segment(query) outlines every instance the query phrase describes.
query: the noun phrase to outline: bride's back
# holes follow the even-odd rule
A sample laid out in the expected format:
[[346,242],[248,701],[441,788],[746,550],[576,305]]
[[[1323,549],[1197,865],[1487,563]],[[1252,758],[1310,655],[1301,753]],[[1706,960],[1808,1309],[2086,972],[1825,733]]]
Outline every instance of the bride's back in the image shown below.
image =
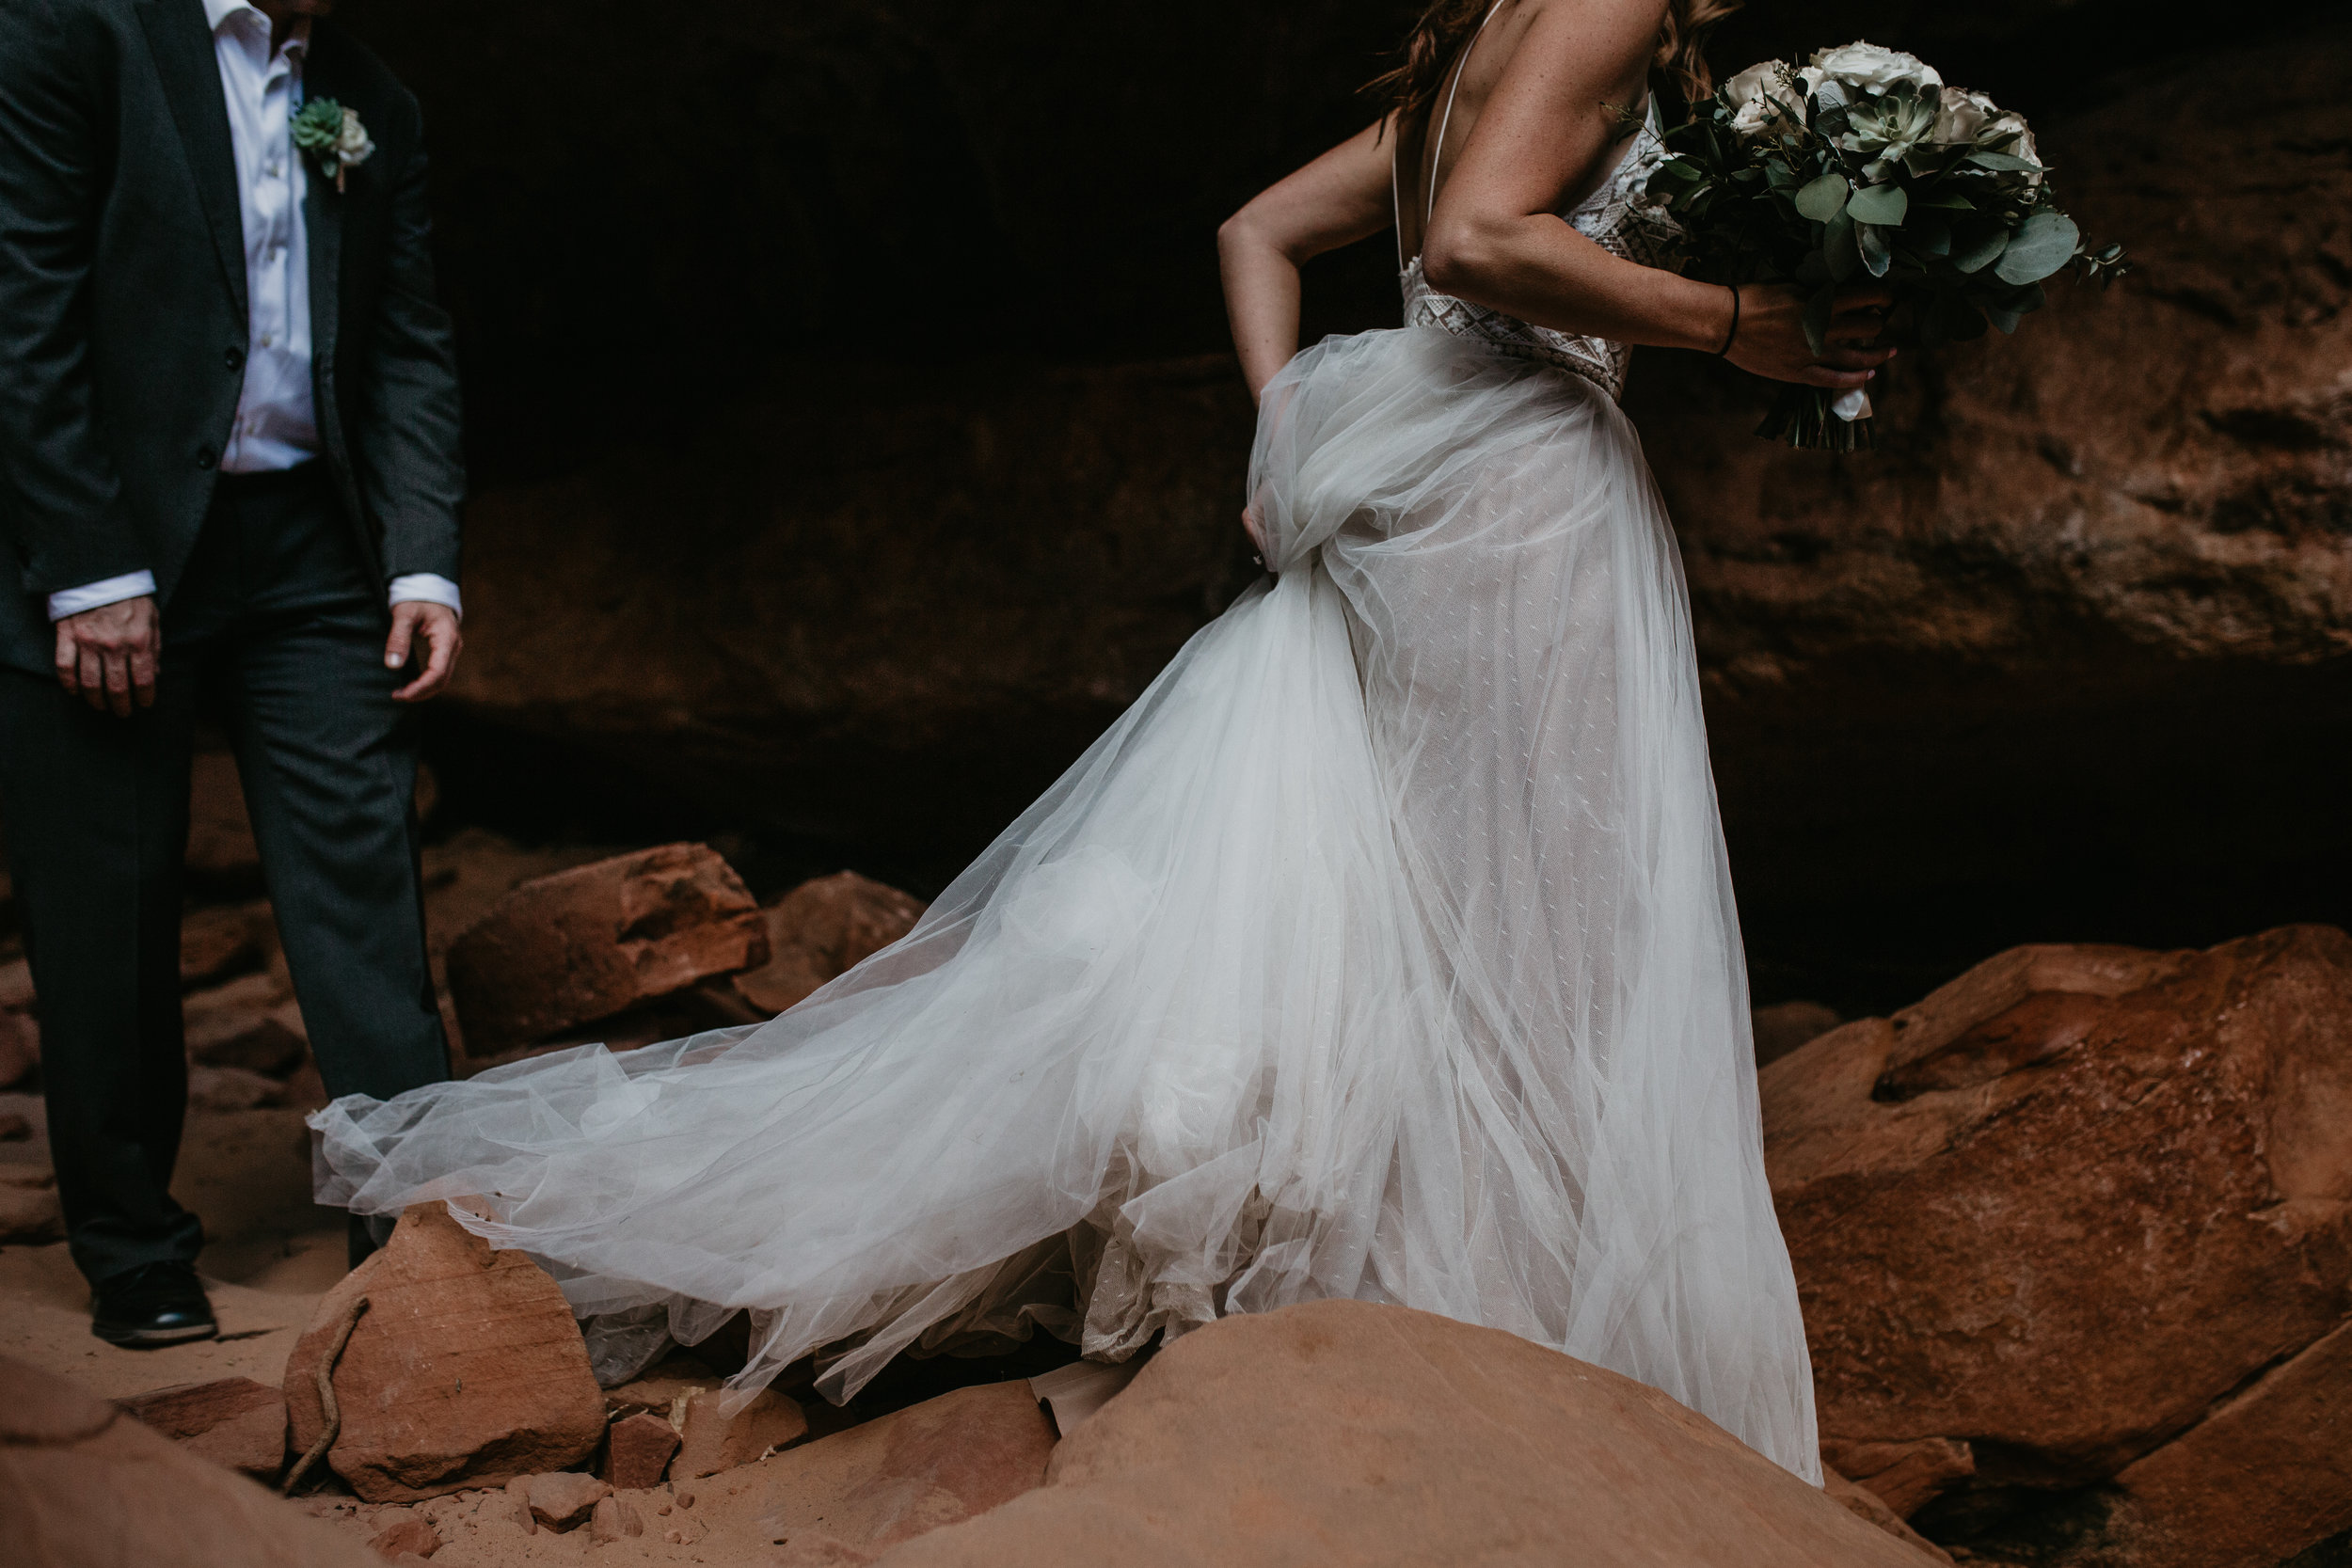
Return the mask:
[[[1487,0],[1485,10],[1472,12],[1466,36],[1452,48],[1434,92],[1422,103],[1397,116],[1393,171],[1400,261],[1420,254],[1427,219],[1480,119],[1536,20],[1556,6],[1595,4],[1597,0]],[[1623,147],[1612,144],[1561,190],[1555,210],[1567,211],[1607,177]],[[1645,96],[1647,60],[1629,69],[1620,94],[1608,101],[1639,110]],[[1653,0],[1614,0],[1655,9]],[[1595,114],[1609,112],[1603,104],[1596,103]]]

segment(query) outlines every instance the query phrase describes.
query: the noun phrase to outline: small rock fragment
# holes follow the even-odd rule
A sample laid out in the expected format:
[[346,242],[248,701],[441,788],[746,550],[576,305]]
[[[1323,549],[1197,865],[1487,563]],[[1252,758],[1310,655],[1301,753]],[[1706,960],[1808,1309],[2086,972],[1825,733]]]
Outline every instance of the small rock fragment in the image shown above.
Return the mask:
[[118,1402],[128,1413],[194,1453],[262,1481],[275,1481],[284,1466],[288,1421],[280,1390],[247,1378],[235,1377],[159,1388]]
[[605,1480],[618,1491],[645,1490],[659,1484],[681,1441],[678,1433],[664,1418],[643,1412],[615,1422],[609,1431]]
[[547,1473],[527,1478],[526,1492],[532,1515],[539,1525],[558,1532],[569,1531],[586,1520],[597,1503],[609,1496],[612,1488],[606,1483],[583,1473],[564,1471]]
[[527,1535],[537,1533],[537,1524],[530,1504],[529,1486],[532,1478],[524,1477],[510,1481],[504,1489],[505,1495],[522,1531]]
[[54,1189],[54,1178],[44,1171],[35,1180],[21,1181],[0,1177],[0,1245],[37,1245],[64,1241],[65,1227],[59,1200]]
[[17,1142],[29,1140],[34,1130],[28,1118],[17,1112],[0,1113],[0,1142]]
[[427,1560],[441,1547],[442,1542],[432,1525],[423,1519],[409,1514],[381,1530],[369,1541],[370,1547],[387,1560],[399,1560],[405,1555]]
[[37,1022],[22,1012],[0,1010],[0,1090],[15,1088],[33,1077],[40,1066],[40,1035]]
[[717,1392],[695,1395],[687,1405],[681,1445],[672,1465],[673,1474],[685,1479],[699,1479],[758,1461],[769,1450],[787,1447],[807,1435],[808,1422],[796,1402],[772,1388],[765,1388],[730,1418],[723,1410],[724,1395]]
[[215,1112],[238,1112],[283,1103],[285,1088],[273,1079],[242,1067],[198,1067],[191,1068],[188,1078],[188,1102],[197,1108]]
[[596,1501],[591,1515],[590,1529],[592,1541],[599,1544],[644,1534],[644,1522],[638,1512],[626,1498],[609,1496]]

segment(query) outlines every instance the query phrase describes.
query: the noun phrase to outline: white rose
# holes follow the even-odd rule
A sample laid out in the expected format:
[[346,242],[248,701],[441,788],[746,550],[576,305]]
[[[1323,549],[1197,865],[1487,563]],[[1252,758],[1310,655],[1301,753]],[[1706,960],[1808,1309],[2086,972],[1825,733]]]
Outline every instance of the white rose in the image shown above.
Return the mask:
[[1942,84],[1940,74],[1915,55],[1859,41],[1815,53],[1811,64],[1836,81],[1879,93],[1905,81],[1918,87]]
[[339,164],[347,168],[364,162],[374,151],[374,145],[365,130],[356,110],[345,107],[333,150]]
[[1988,96],[1976,90],[1947,87],[1942,93],[1938,116],[1932,137],[1935,143],[1952,145],[1970,144],[1976,141],[1979,133],[1999,110]]
[[[2040,161],[2033,136],[2024,118],[2013,112],[2001,111],[1995,114],[1987,123],[1986,132],[1992,134],[2016,133],[2017,140],[2006,149],[2011,154],[2038,165]],[[2038,183],[2041,177],[2038,173],[2029,177],[2030,182]]]
[[1724,86],[1735,114],[1732,127],[1737,135],[1752,137],[1768,134],[1785,119],[1784,110],[1803,120],[1803,99],[1810,90],[1803,77],[1792,80],[1787,67],[1777,61],[1765,61],[1741,71]]

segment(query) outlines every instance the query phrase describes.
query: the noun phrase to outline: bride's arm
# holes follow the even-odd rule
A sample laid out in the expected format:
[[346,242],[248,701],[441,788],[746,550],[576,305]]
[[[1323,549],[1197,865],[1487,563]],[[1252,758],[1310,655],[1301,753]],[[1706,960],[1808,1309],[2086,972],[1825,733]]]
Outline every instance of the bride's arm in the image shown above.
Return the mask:
[[[1550,0],[1532,22],[1490,96],[1436,203],[1422,259],[1431,287],[1542,325],[1630,343],[1719,351],[1734,324],[1732,292],[1613,256],[1555,215],[1603,160],[1621,152],[1614,118],[1604,105],[1635,99],[1658,35],[1659,7],[1637,0]],[[1803,331],[1804,298],[1791,289],[1743,288],[1731,360],[1762,376],[1834,388],[1858,387],[1893,351],[1848,345],[1876,336],[1876,319],[1865,312],[1889,301],[1883,290],[1861,287],[1841,297],[1830,354],[1816,358]]]
[[1221,272],[1232,335],[1253,399],[1298,350],[1301,265],[1312,257],[1375,234],[1391,225],[1390,145],[1381,123],[1369,128],[1264,191],[1222,224],[1217,234]]

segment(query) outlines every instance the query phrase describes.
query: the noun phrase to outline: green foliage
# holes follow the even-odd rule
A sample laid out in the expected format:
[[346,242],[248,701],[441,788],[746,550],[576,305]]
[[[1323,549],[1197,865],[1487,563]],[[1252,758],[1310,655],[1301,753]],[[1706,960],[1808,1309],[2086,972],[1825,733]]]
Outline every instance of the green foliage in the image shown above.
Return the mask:
[[[1646,193],[1681,225],[1687,272],[1714,282],[1792,284],[1807,290],[1806,336],[1819,354],[1837,287],[1872,277],[1887,284],[1930,345],[1979,337],[1991,325],[2006,333],[2044,303],[2042,282],[2072,263],[2079,279],[2106,282],[2124,269],[2120,245],[2091,250],[2056,202],[2048,169],[2033,158],[2022,120],[1992,111],[1981,97],[1945,101],[1955,90],[1900,81],[1881,93],[1831,84],[1810,94],[1792,67],[1742,119],[1727,87],[1664,137],[1669,155],[1651,175]],[[1763,432],[1796,444],[1850,450],[1868,437],[1829,416],[1824,393],[1791,388]],[[1939,125],[1966,127],[1965,140],[1935,141]]]

